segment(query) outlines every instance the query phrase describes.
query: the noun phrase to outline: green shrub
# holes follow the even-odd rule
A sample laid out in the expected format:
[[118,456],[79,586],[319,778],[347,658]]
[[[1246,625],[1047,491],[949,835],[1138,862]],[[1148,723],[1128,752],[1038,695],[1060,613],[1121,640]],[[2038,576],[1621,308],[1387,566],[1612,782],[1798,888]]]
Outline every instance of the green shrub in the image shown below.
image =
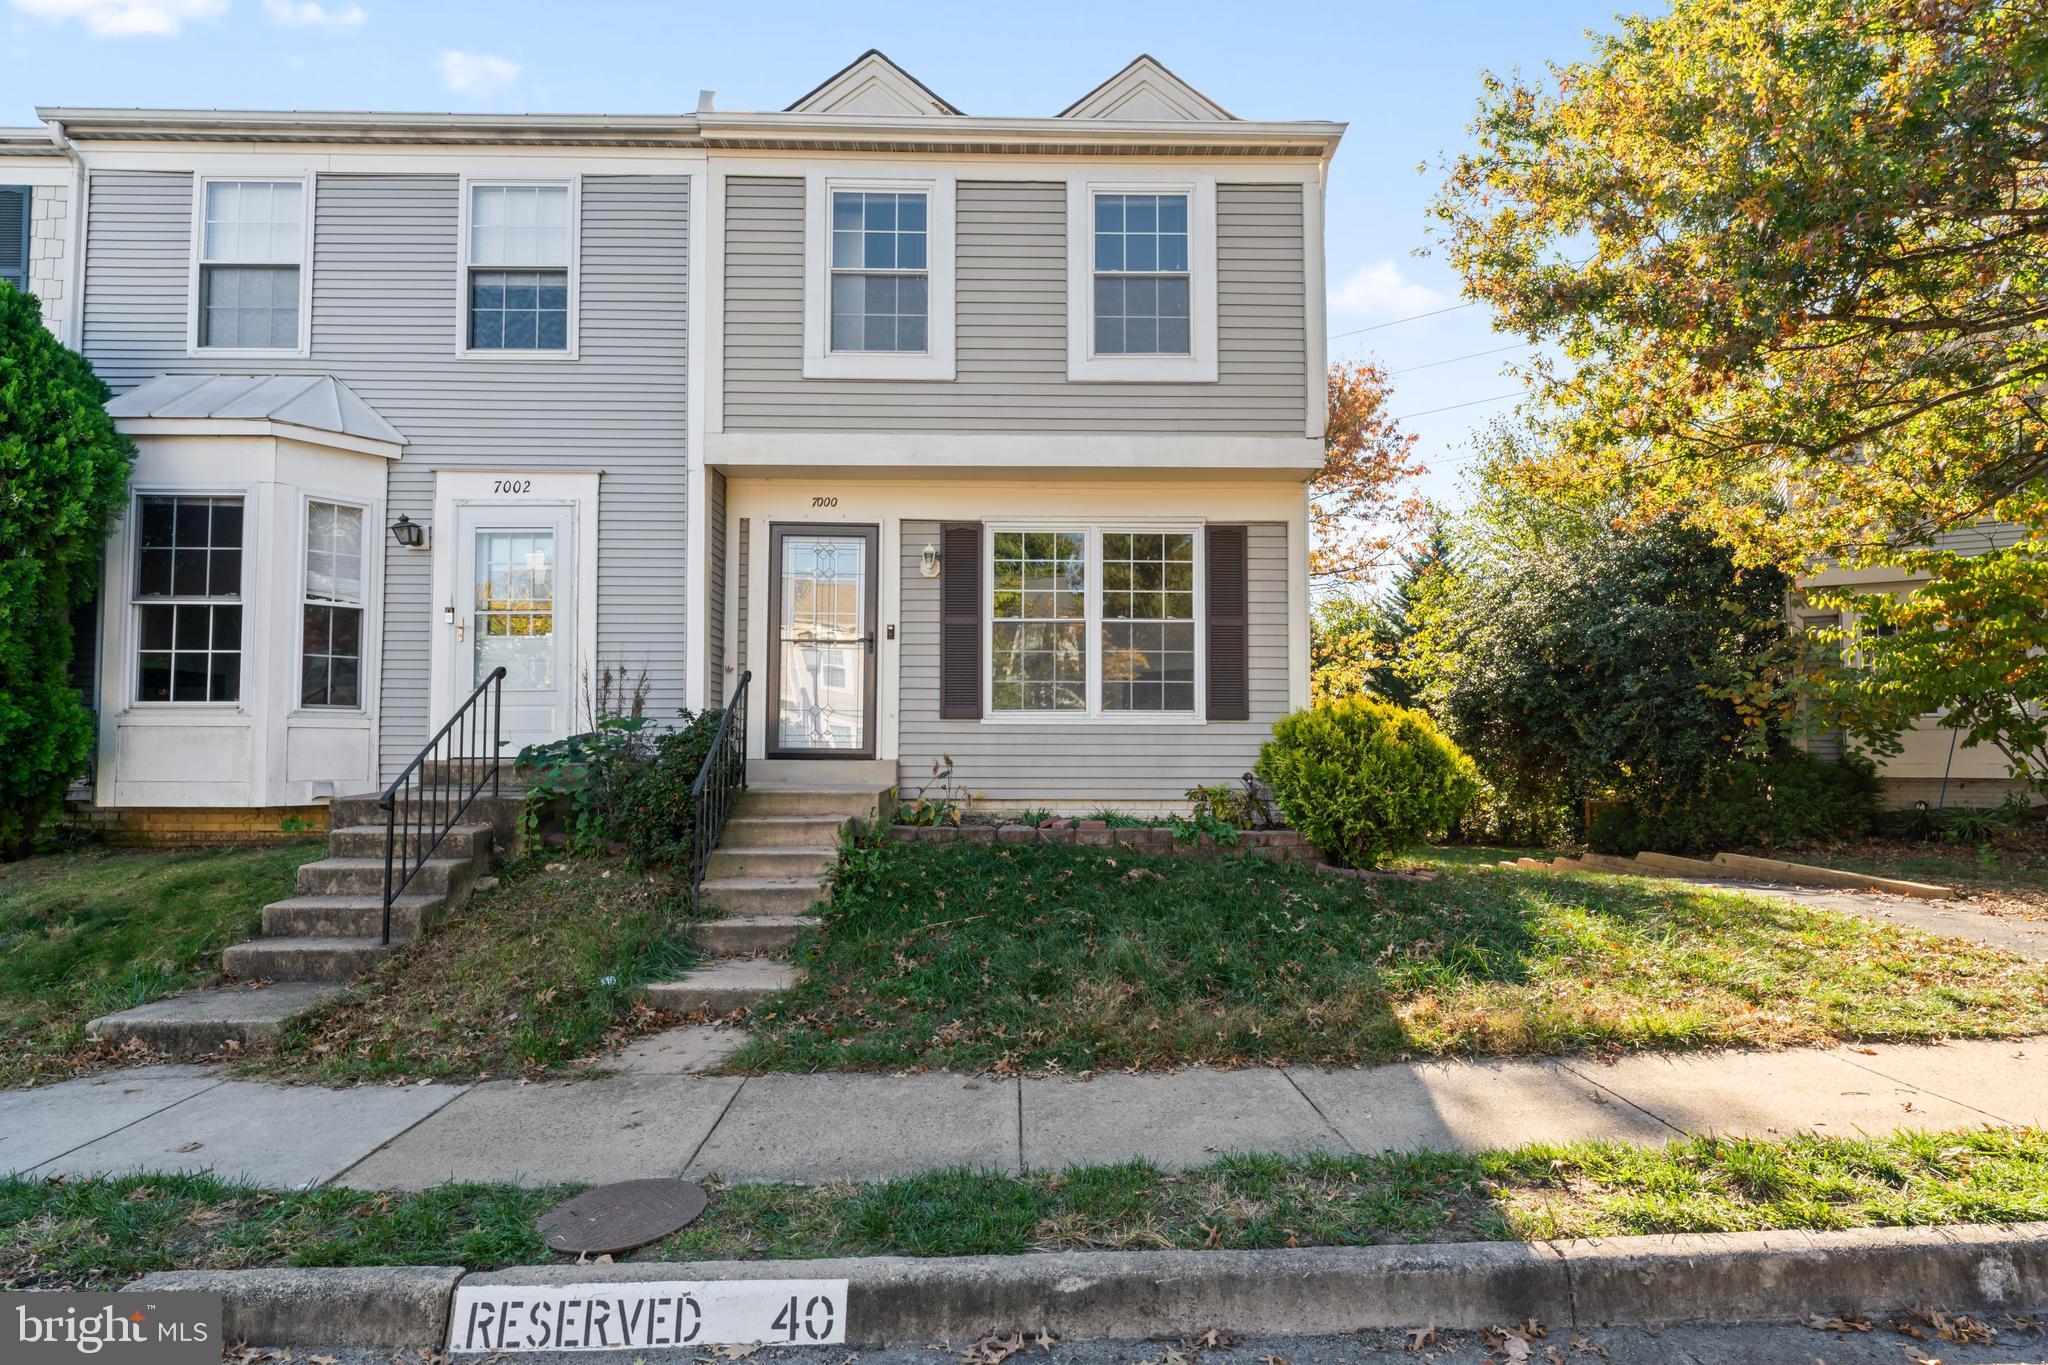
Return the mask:
[[1662,810],[1648,810],[1638,803],[1620,802],[1598,812],[1587,833],[1593,851],[1626,856],[1644,850],[1685,853],[1753,846],[1771,847],[1807,842],[1833,843],[1857,839],[1869,833],[1877,818],[1877,783],[1874,766],[1854,755],[1838,763],[1822,761],[1794,749],[1763,760],[1739,760],[1727,766],[1701,793],[1672,799]]
[[1288,821],[1332,859],[1353,867],[1369,867],[1419,840],[1455,826],[1479,794],[1480,781],[1472,761],[1423,713],[1363,697],[1350,697],[1296,712],[1276,722],[1272,739],[1263,746],[1256,770],[1271,786]]
[[692,787],[709,754],[723,711],[711,710],[693,714],[686,711],[679,727],[659,733],[653,741],[651,756],[625,786],[613,814],[617,837],[625,842],[630,857],[639,865],[687,867],[693,855],[695,808],[690,796]]
[[72,607],[93,595],[105,535],[122,504],[134,453],[132,443],[116,431],[103,406],[112,394],[83,358],[60,345],[44,326],[35,298],[0,282],[0,759],[0,857],[26,851],[84,767],[93,743],[93,721],[70,681]]

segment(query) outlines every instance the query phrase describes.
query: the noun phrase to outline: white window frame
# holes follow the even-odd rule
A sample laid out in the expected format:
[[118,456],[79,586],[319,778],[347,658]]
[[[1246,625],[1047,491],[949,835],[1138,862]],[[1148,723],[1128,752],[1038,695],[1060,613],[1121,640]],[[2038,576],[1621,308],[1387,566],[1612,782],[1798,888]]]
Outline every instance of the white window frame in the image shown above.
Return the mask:
[[[250,697],[253,663],[252,626],[258,613],[251,589],[255,556],[251,546],[257,514],[257,489],[254,485],[150,484],[131,486],[126,525],[124,597],[126,607],[122,662],[125,711],[180,713],[246,714],[254,712]],[[137,594],[142,549],[141,502],[150,497],[191,498],[236,498],[242,502],[244,519],[240,585],[235,603],[242,608],[242,640],[235,702],[151,700],[141,699],[140,658],[142,651],[141,609],[150,605],[178,605],[178,599],[143,599]]]
[[[455,269],[456,318],[455,353],[459,358],[536,362],[574,361],[580,354],[581,175],[525,177],[463,174],[460,179],[457,247]],[[514,267],[472,266],[471,218],[474,188],[525,187],[568,188],[568,237],[566,346],[560,350],[537,349],[472,348],[468,340],[471,330],[470,307],[470,276],[473,269],[518,269]],[[530,267],[551,270],[557,267]]]
[[[981,553],[982,592],[982,724],[1033,725],[1182,725],[1206,723],[1206,521],[1189,519],[1111,518],[1089,523],[1050,515],[1042,518],[985,522]],[[1195,637],[1194,704],[1191,710],[1166,712],[1107,710],[1102,706],[1102,535],[1124,532],[1190,534],[1193,544],[1194,616]],[[1073,711],[997,711],[993,705],[994,673],[994,568],[996,535],[1017,532],[1079,533],[1084,536],[1088,580],[1085,593],[1086,710]]]
[[[372,633],[372,563],[381,552],[383,528],[377,525],[371,505],[352,498],[305,490],[299,494],[295,547],[297,563],[295,610],[292,620],[296,640],[291,675],[291,713],[321,716],[361,715],[367,711],[371,689],[370,674]],[[303,701],[305,609],[314,606],[355,608],[362,613],[359,630],[357,702],[354,706],[325,704],[309,705]],[[356,511],[363,519],[363,552],[354,601],[316,601],[309,596],[310,578],[307,561],[311,505],[316,502]]]
[[[805,253],[803,378],[953,380],[956,376],[956,177],[949,171],[910,177],[839,175],[820,170],[808,173],[805,182]],[[924,352],[835,352],[830,349],[831,195],[837,190],[926,194],[927,202],[928,349]]]
[[[1163,170],[1155,174],[1137,171],[1099,178],[1077,173],[1067,179],[1068,261],[1068,379],[1077,382],[1216,382],[1218,375],[1216,177]],[[1094,353],[1094,199],[1098,194],[1185,193],[1189,201],[1190,350],[1187,355],[1098,355]]]
[[[312,247],[318,177],[313,172],[281,173],[252,170],[245,173],[194,172],[189,257],[186,353],[191,357],[228,358],[276,358],[282,356],[307,357],[310,353],[312,290]],[[215,183],[299,183],[302,187],[302,232],[298,262],[299,280],[298,340],[294,347],[218,347],[201,345],[201,309],[205,216],[208,186]]]

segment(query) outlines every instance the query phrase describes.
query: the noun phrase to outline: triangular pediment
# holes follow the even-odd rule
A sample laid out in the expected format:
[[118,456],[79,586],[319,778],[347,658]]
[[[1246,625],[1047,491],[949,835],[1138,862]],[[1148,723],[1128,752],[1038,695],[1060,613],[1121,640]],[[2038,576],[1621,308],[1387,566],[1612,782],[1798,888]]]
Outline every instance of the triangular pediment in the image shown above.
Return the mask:
[[1231,121],[1236,117],[1177,76],[1149,55],[1143,55],[1059,114],[1063,118],[1127,121]]
[[959,115],[961,111],[930,90],[877,50],[870,50],[789,107],[789,112],[878,116],[936,116]]

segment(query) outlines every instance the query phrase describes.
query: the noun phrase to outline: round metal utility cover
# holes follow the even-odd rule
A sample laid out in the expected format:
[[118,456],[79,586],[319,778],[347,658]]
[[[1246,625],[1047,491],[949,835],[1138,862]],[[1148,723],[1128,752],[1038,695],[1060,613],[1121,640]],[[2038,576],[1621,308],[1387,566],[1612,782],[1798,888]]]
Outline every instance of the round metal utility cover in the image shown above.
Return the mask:
[[666,1178],[633,1180],[589,1189],[540,1216],[537,1223],[551,1249],[561,1253],[590,1255],[619,1254],[656,1242],[694,1221],[708,1205],[707,1193],[696,1183]]

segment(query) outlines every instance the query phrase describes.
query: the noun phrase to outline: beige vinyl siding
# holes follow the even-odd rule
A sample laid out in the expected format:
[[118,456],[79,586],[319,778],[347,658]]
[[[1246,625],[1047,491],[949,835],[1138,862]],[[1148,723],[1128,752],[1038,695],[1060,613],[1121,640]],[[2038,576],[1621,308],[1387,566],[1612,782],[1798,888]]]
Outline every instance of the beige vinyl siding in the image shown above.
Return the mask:
[[[435,470],[600,471],[598,619],[599,660],[650,673],[652,714],[671,717],[684,701],[685,595],[687,178],[595,175],[582,181],[579,359],[458,358],[455,344],[463,319],[457,280],[459,180],[446,174],[320,174],[315,207],[310,357],[212,359],[185,355],[193,178],[185,173],[101,171],[92,176],[83,350],[117,393],[159,374],[330,373],[342,380],[409,439],[402,458],[389,468],[387,513],[430,522]],[[413,756],[429,729],[429,641],[438,617],[431,595],[431,553],[402,550],[382,535],[386,555],[381,662],[381,762],[387,776]]]
[[[735,639],[736,657],[744,669],[750,656],[748,651],[750,530],[751,518],[738,519],[737,528],[735,602],[736,606]],[[751,695],[756,698],[763,696],[762,687],[766,685],[758,680],[751,688]]]
[[949,382],[803,379],[804,185],[799,178],[734,177],[726,186],[724,399],[726,430],[1196,432],[1211,435],[1301,434],[1306,356],[1303,186],[1221,184],[1218,189],[1219,369],[1216,383],[1074,383],[1067,380],[1066,189],[1064,182],[960,182],[957,188],[957,378]]
[[1138,802],[1180,802],[1189,786],[1234,781],[1252,766],[1272,724],[1288,709],[1287,526],[1280,523],[1253,523],[1248,538],[1250,720],[1242,722],[1187,724],[1087,722],[1069,725],[940,720],[939,715],[939,582],[918,572],[922,546],[939,538],[937,521],[905,521],[901,528],[901,634],[899,692],[899,780],[912,789],[929,779],[934,759],[950,754],[961,786],[990,800],[1057,803],[1063,808]]

